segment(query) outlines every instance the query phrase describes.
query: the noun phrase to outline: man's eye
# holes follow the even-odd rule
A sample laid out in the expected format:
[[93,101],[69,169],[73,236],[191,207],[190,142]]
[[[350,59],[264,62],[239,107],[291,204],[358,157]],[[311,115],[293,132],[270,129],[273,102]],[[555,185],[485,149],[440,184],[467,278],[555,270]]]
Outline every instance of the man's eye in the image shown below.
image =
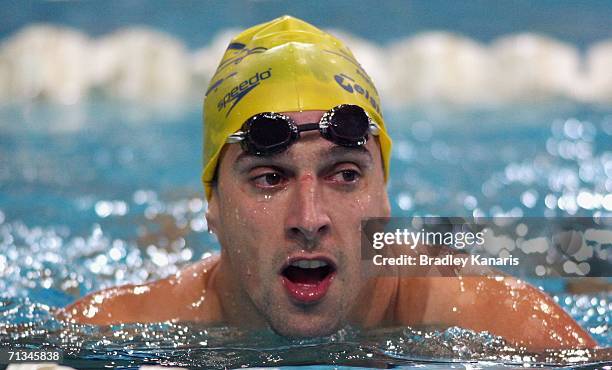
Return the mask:
[[256,177],[252,180],[255,185],[259,187],[266,188],[275,187],[280,185],[284,182],[284,178],[281,174],[274,172],[270,172]]
[[355,182],[359,179],[360,175],[358,171],[347,169],[346,170],[342,170],[334,174],[331,178],[334,182],[335,181],[346,183],[353,183]]

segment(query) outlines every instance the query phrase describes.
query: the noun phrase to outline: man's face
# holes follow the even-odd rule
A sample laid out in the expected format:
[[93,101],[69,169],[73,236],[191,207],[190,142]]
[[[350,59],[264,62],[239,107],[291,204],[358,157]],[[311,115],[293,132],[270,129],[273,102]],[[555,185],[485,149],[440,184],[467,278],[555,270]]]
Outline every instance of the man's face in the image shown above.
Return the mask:
[[[327,335],[339,329],[348,319],[352,308],[368,302],[357,302],[357,297],[365,283],[360,273],[360,224],[363,218],[377,216],[389,216],[389,204],[385,186],[380,150],[372,135],[363,148],[348,148],[339,146],[321,137],[318,131],[302,132],[300,139],[283,152],[272,156],[262,157],[247,155],[238,144],[227,145],[221,156],[218,172],[218,183],[209,204],[208,220],[222,247],[221,267],[231,276],[236,293],[234,305],[257,312],[257,317],[268,323],[278,334],[297,337]],[[319,111],[285,113],[297,123],[318,122],[324,112]]]

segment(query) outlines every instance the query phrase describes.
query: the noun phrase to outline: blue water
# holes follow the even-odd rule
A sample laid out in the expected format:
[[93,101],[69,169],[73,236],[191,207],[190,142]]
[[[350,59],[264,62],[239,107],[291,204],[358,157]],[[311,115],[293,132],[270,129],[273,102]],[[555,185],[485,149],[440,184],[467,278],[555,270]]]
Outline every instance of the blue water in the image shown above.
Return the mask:
[[304,19],[320,27],[342,29],[366,39],[383,44],[415,33],[436,29],[449,30],[487,43],[498,37],[517,32],[537,32],[583,47],[612,35],[612,26],[609,20],[612,4],[606,0],[566,1],[545,0],[536,2],[525,0],[493,3],[483,0],[460,2],[443,0],[417,1],[388,0],[374,6],[365,0],[342,0],[330,2],[314,1],[283,1],[265,0],[259,1],[235,0],[220,2],[183,1],[179,4],[159,0],[149,1],[128,1],[115,0],[102,3],[75,2],[2,1],[3,22],[0,26],[0,38],[5,37],[31,22],[41,22],[67,25],[81,30],[93,36],[100,36],[124,27],[134,25],[145,25],[168,32],[185,41],[190,48],[200,47],[207,44],[218,31],[229,28],[242,29],[287,14]]

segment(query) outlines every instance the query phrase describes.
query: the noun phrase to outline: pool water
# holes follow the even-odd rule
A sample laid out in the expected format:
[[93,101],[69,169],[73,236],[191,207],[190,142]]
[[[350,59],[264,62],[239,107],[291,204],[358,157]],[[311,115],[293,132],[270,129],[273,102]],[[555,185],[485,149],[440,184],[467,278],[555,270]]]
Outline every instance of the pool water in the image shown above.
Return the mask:
[[[139,283],[173,274],[182,266],[219,250],[214,237],[206,232],[205,209],[199,177],[201,165],[201,115],[198,105],[167,115],[142,111],[121,102],[98,99],[73,107],[39,104],[31,106],[10,105],[0,109],[0,324],[0,346],[59,347],[65,352],[64,364],[75,367],[92,366],[130,367],[147,364],[213,368],[331,364],[363,367],[437,365],[477,366],[589,366],[612,358],[609,348],[587,351],[528,353],[506,345],[500,338],[459,328],[396,328],[367,332],[348,327],[330,337],[303,341],[289,341],[268,332],[247,333],[233,328],[205,328],[192,323],[133,324],[98,327],[57,322],[51,312],[94,290],[123,283]],[[387,121],[394,145],[389,186],[394,215],[511,215],[518,218],[539,215],[609,215],[612,210],[603,196],[597,204],[578,200],[579,193],[609,194],[612,184],[612,109],[558,101],[549,107],[523,105],[499,110],[405,108],[387,111]],[[544,289],[596,339],[601,347],[611,347],[612,295],[605,291],[583,294],[568,293],[564,279],[531,280]]]

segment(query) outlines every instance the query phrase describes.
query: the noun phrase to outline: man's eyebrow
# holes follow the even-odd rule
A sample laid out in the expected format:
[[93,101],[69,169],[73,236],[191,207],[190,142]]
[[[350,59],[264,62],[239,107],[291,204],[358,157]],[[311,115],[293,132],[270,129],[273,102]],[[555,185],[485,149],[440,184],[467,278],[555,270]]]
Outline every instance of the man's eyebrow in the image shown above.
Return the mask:
[[343,146],[339,145],[335,145],[326,150],[326,153],[323,153],[323,157],[327,157],[327,159],[333,159],[337,157],[342,157],[353,156],[357,154],[359,156],[363,156],[367,157],[367,162],[373,162],[373,158],[369,150],[365,146],[351,147]]
[[286,157],[286,152],[277,153],[272,155],[260,156],[252,154],[242,151],[236,158],[232,166],[235,169],[239,169],[243,162],[252,163],[256,164],[261,163],[262,165],[269,164],[272,162],[279,163],[279,165],[282,161],[281,158]]
[[[334,145],[321,151],[320,157],[322,160],[327,162],[339,159],[345,160],[355,156],[360,157],[368,163],[366,164],[373,162],[373,158],[369,150],[363,146],[355,147],[349,147],[338,145]],[[260,163],[262,165],[286,165],[290,164],[292,160],[287,155],[286,151],[267,156],[259,156],[242,151],[236,158],[232,166],[236,170],[240,170],[240,168],[243,164],[245,162],[252,164]]]

